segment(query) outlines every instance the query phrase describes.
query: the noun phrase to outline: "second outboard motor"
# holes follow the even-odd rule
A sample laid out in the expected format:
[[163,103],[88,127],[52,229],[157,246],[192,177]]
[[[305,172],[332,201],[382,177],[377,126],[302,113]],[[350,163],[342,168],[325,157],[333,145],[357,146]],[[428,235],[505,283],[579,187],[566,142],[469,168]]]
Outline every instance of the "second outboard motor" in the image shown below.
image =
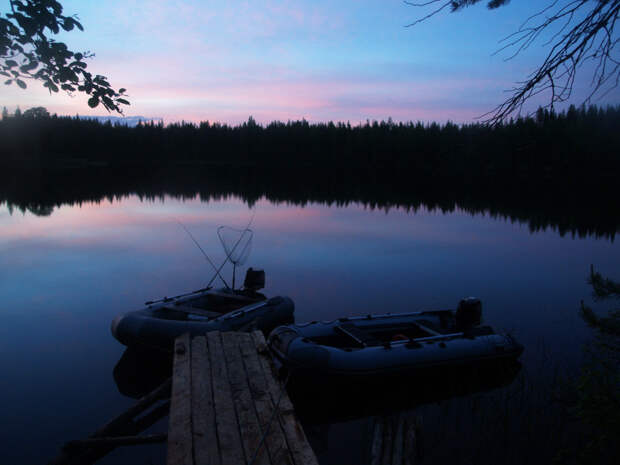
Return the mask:
[[480,325],[482,321],[481,317],[482,311],[482,307],[480,299],[473,297],[467,297],[459,302],[456,312],[456,325],[459,330],[464,330]]
[[265,287],[265,274],[264,270],[255,270],[251,267],[247,270],[244,282],[244,288],[247,290],[254,291],[254,292]]

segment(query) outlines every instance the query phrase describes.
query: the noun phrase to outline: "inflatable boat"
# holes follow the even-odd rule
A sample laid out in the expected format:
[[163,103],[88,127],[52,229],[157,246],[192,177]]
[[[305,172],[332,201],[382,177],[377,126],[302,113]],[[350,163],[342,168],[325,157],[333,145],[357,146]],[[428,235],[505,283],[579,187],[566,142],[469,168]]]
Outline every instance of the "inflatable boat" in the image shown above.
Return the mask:
[[446,310],[396,314],[372,315],[337,319],[333,321],[281,326],[275,329],[268,338],[269,348],[282,370],[292,375],[314,378],[323,376],[332,377],[373,377],[405,374],[416,370],[464,366],[469,364],[518,358],[524,349],[511,335],[496,333],[491,327],[481,325],[481,302],[474,297],[461,300],[456,311]]
[[199,335],[213,330],[226,331],[239,331],[259,329],[268,334],[274,327],[294,321],[294,303],[289,297],[279,297],[268,298],[256,291],[264,286],[264,271],[249,268],[243,290],[219,289],[204,289],[180,296],[146,303],[147,307],[120,315],[114,319],[111,325],[111,332],[118,341],[127,346],[139,346],[145,348],[156,348],[170,350],[175,338],[184,333]]

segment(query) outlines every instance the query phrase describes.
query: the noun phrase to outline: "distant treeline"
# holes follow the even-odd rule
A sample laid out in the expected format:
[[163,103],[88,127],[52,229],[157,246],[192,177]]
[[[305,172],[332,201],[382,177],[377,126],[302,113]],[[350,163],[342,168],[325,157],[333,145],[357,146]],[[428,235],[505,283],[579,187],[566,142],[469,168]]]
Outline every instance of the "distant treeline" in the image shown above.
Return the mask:
[[78,163],[141,164],[153,162],[274,165],[281,169],[286,165],[313,164],[330,171],[334,166],[355,167],[366,171],[381,168],[397,171],[405,169],[413,175],[446,178],[526,177],[561,178],[572,175],[606,175],[619,166],[618,148],[620,144],[620,106],[603,108],[572,108],[559,114],[540,109],[534,118],[521,118],[499,126],[479,124],[395,123],[390,120],[352,126],[347,123],[274,122],[265,126],[259,125],[251,118],[245,123],[235,126],[217,123],[141,124],[136,127],[107,124],[70,117],[27,117],[23,115],[4,118],[0,123],[0,162],[35,164]]
[[620,205],[617,185],[620,173],[620,107],[571,108],[558,114],[540,109],[534,118],[520,118],[501,126],[375,122],[354,126],[344,123],[310,124],[304,121],[258,125],[251,119],[238,127],[221,124],[142,124],[134,128],[75,118],[47,116],[45,110],[4,117],[0,122],[0,202],[6,202],[13,208],[47,214],[57,205],[125,196],[134,193],[150,199],[166,195],[191,198],[199,195],[206,200],[235,195],[251,203],[263,197],[275,202],[345,204],[356,201],[372,208],[437,208],[448,211],[458,208],[474,213],[488,213],[527,223],[532,230],[553,227],[561,233],[613,237],[620,229]]

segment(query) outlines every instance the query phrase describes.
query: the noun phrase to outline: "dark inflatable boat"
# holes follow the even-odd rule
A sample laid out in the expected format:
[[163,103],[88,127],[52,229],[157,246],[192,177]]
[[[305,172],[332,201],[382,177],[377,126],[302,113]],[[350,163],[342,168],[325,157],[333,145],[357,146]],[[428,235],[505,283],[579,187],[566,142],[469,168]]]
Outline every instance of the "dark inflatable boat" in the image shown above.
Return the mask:
[[401,314],[371,315],[358,317],[344,318],[328,322],[312,322],[307,324],[282,326],[271,332],[268,342],[271,351],[283,370],[294,376],[311,377],[370,377],[405,374],[416,370],[454,367],[483,362],[517,359],[524,349],[511,335],[497,333],[490,327],[481,325],[481,304],[478,299],[469,298],[461,301],[457,310],[430,311]]
[[112,321],[111,330],[114,337],[124,345],[170,350],[175,338],[184,333],[199,335],[213,330],[226,331],[240,331],[258,329],[268,334],[276,326],[293,322],[294,302],[288,297],[279,297],[267,298],[256,290],[264,287],[264,271],[249,268],[243,290],[220,289],[216,290],[210,289],[202,290],[174,298],[167,298],[154,302],[147,302],[147,307],[120,315]]

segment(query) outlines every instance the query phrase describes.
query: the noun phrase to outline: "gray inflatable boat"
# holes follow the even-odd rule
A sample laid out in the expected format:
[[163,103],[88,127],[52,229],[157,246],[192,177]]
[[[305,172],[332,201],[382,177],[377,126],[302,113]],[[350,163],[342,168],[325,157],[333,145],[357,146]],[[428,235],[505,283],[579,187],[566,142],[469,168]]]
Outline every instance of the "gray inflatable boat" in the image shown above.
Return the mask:
[[[268,334],[274,327],[294,321],[294,303],[289,297],[266,298],[263,294],[256,292],[257,286],[248,286],[248,276],[244,290],[217,289],[206,289],[172,298],[165,298],[158,301],[146,303],[147,307],[117,316],[112,322],[111,331],[114,337],[123,344],[130,347],[137,346],[170,350],[175,338],[184,333],[199,335],[213,330],[226,331],[239,331],[259,329]],[[248,274],[261,281],[264,287],[264,271],[248,269]]]
[[518,358],[524,349],[511,335],[497,333],[490,327],[481,325],[481,304],[478,299],[469,298],[461,301],[457,310],[430,311],[400,314],[371,315],[338,319],[333,321],[282,326],[275,329],[270,335],[268,341],[271,352],[284,370],[295,376],[316,376],[373,377],[379,375],[399,375],[422,369],[461,366],[475,363]]

